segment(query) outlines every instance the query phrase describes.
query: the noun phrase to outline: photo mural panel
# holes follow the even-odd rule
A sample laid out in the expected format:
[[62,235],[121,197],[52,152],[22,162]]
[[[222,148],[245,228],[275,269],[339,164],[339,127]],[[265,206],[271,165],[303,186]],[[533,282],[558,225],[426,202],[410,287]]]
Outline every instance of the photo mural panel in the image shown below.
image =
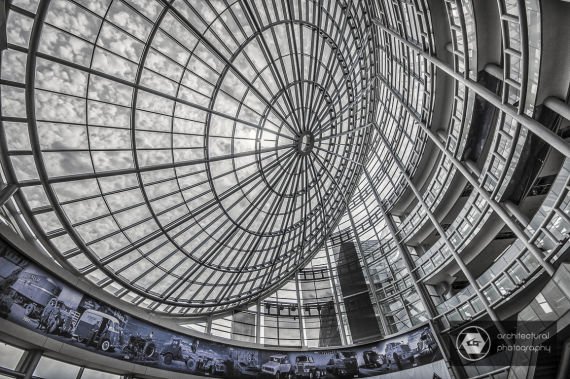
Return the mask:
[[304,378],[308,379],[325,378],[332,379],[375,376],[433,363],[443,358],[433,336],[429,326],[424,326],[392,338],[361,346],[327,350],[297,351],[261,350],[230,345],[177,333],[131,316],[90,296],[79,291],[30,261],[4,241],[0,239],[0,316],[26,328],[78,347],[119,359],[153,367],[197,375],[227,378],[272,378],[281,379]]

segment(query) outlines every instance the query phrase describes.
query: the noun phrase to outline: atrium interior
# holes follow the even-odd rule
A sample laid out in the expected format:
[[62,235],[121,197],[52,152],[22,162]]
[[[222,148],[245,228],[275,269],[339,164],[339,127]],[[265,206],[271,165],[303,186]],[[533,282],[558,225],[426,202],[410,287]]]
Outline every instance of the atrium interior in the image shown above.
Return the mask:
[[495,379],[570,378],[570,0],[0,0],[0,379],[137,379],[214,377],[228,379],[341,379],[357,377],[452,379]]

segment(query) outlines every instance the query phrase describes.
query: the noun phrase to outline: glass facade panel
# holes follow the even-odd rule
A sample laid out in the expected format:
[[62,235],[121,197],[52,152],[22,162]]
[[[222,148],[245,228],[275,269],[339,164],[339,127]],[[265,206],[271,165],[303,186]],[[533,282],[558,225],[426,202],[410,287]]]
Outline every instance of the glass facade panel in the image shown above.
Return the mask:
[[42,356],[35,370],[33,375],[43,379],[59,378],[62,379],[76,379],[81,368],[78,366],[70,364],[57,360]]
[[9,370],[15,370],[18,364],[24,353],[24,350],[18,348],[0,341],[0,366]]

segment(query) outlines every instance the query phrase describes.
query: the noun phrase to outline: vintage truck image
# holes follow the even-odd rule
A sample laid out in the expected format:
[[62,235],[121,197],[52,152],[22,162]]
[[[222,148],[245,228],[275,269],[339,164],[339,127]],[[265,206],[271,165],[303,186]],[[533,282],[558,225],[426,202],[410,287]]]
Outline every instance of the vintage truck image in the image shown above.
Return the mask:
[[269,361],[262,365],[262,373],[274,376],[277,379],[288,378],[293,376],[292,367],[287,355],[272,355],[269,360]]
[[11,308],[14,303],[14,297],[15,293],[12,288],[18,279],[19,275],[27,265],[27,262],[20,259],[16,256],[10,255],[3,255],[7,253],[2,252],[0,256],[0,317],[7,317],[11,312]]
[[171,365],[173,361],[179,361],[183,362],[189,370],[193,370],[196,365],[195,349],[193,347],[192,351],[185,351],[181,338],[172,338],[171,343],[165,344],[160,354],[163,358],[163,362],[167,365]]
[[22,272],[16,281],[11,287],[10,294],[15,303],[25,308],[25,315],[33,319],[38,319],[41,315],[45,307],[51,299],[58,297],[62,289],[50,279],[46,276],[28,272]]
[[422,333],[420,339],[417,343],[417,346],[414,353],[414,364],[421,364],[422,361],[427,361],[428,363],[430,358],[438,348],[437,343],[430,330],[427,327]]
[[298,355],[295,359],[295,364],[293,368],[294,370],[294,374],[296,378],[302,378],[315,379],[321,377],[321,372],[317,366],[315,365],[314,360],[312,356],[302,355]]
[[333,357],[330,360],[326,367],[327,372],[331,373],[337,377],[353,377],[358,376],[358,365],[356,357],[356,353],[351,351],[340,351],[335,353]]

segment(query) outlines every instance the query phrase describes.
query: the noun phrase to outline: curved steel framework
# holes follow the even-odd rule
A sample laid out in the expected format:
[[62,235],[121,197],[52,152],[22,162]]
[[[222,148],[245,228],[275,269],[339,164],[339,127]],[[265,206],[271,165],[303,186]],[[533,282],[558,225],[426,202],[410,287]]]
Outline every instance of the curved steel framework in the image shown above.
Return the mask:
[[[359,264],[380,335],[392,334],[426,321],[443,334],[453,325],[488,315],[501,328],[495,311],[528,282],[542,274],[551,276],[570,246],[570,148],[560,131],[568,114],[568,82],[561,90],[539,76],[552,51],[542,45],[545,14],[556,8],[533,0],[496,0],[491,10],[472,0],[343,1],[18,0],[11,2],[8,14],[8,49],[2,52],[1,104],[3,132],[0,136],[4,189],[0,195],[17,229],[63,266],[82,275],[122,300],[168,315],[168,321],[218,336],[272,345],[321,346],[359,342],[349,310],[353,296],[341,283],[344,272]],[[531,212],[522,205],[545,167],[557,172],[534,201],[540,208]],[[545,146],[540,161],[527,154],[540,139]],[[355,251],[356,261],[346,261],[340,252],[348,246]],[[501,44],[486,46],[491,34],[501,35]],[[462,281],[463,289],[449,290],[452,280]]]
[[[541,22],[553,16],[555,7],[543,7],[535,0],[516,1],[499,0],[489,9],[468,0],[445,0],[429,14],[428,1],[375,1],[374,23],[378,30],[377,116],[370,154],[357,190],[352,196],[346,213],[316,264],[300,272],[296,279],[273,296],[260,302],[258,322],[257,342],[288,345],[299,339],[308,346],[323,346],[330,342],[316,336],[328,327],[321,311],[329,303],[334,305],[342,344],[356,342],[345,295],[339,283],[339,272],[346,269],[333,252],[348,240],[357,250],[379,325],[379,333],[390,334],[428,320],[443,336],[452,326],[489,316],[499,328],[503,328],[495,312],[539,275],[552,275],[570,248],[569,145],[561,132],[568,124],[568,77],[557,72],[545,72],[542,65],[554,52],[543,51]],[[223,326],[243,322],[231,315],[203,323],[204,331],[230,338],[243,338]],[[399,137],[414,140],[412,154],[402,153],[400,147],[394,146],[390,125],[404,133]],[[448,43],[442,51],[435,51],[432,22],[437,22],[446,30],[438,37]],[[417,166],[409,165],[415,152],[432,163],[425,173],[414,171]],[[489,136],[480,137],[483,145],[474,144],[472,123],[489,126]],[[539,161],[527,153],[540,140],[544,141],[547,153]],[[440,118],[435,122],[432,102],[435,96],[444,96],[449,107],[438,109]],[[494,34],[502,36],[502,44],[491,48],[477,42]],[[316,289],[307,295],[299,286],[306,277],[313,277]],[[564,78],[559,88],[552,88],[549,75]],[[496,23],[485,24],[486,11],[496,13]],[[447,89],[434,91],[442,76],[448,80]],[[286,322],[288,314],[300,318],[298,327]],[[434,151],[424,154],[423,139],[428,139]],[[489,54],[495,54],[502,67],[489,63]],[[457,279],[463,287],[453,291],[449,283]],[[539,209],[528,209],[527,201],[540,203]],[[308,306],[303,312],[291,313],[298,305]],[[551,176],[549,184],[542,184],[544,174]],[[520,194],[514,194],[512,188],[523,188]],[[478,18],[489,30],[476,25]],[[554,308],[554,299],[546,301]],[[281,307],[287,311],[273,312]]]
[[[369,149],[375,116],[374,85],[377,65],[373,47],[375,35],[368,3],[320,2],[177,1],[79,0],[43,0],[11,4],[8,16],[8,47],[3,56],[2,115],[6,133],[1,140],[5,181],[20,187],[17,205],[31,234],[60,264],[83,275],[119,297],[159,312],[183,314],[210,313],[240,305],[275,289],[316,254],[344,212],[351,193],[355,190]],[[394,143],[407,147],[413,140],[400,141],[402,132],[394,133]]]

